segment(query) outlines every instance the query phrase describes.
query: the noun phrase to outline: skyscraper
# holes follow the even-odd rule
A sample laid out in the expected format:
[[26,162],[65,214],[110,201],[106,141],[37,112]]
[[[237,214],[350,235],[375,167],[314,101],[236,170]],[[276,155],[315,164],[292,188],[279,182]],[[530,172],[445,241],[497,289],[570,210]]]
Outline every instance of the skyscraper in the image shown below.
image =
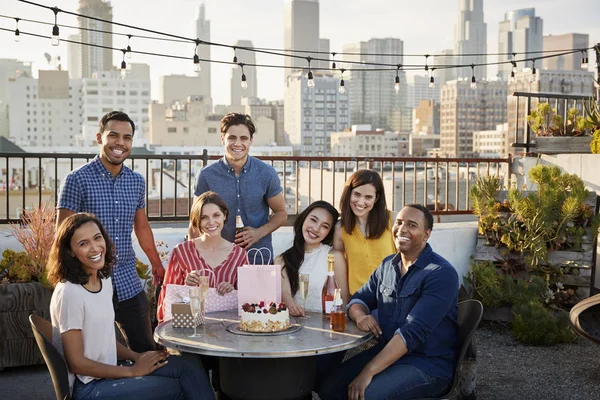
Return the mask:
[[[211,63],[201,61],[201,71],[197,73],[201,81],[201,94],[204,99],[204,103],[210,111],[212,108],[211,85]],[[197,7],[196,20],[196,37],[203,41],[210,41],[210,21],[205,18],[205,6],[204,1]],[[212,46],[200,44],[197,49],[197,53],[200,59],[210,59],[211,54],[210,47]]]
[[[397,71],[347,71],[344,75],[349,92],[352,125],[369,124],[375,129],[384,129],[398,131],[410,131],[411,121],[410,112],[405,110],[407,106],[408,89],[406,83],[406,77],[403,71],[398,72],[400,83],[400,89],[397,94],[394,89],[395,78]],[[403,41],[397,38],[373,38],[368,41],[344,45],[343,53],[360,53],[360,55],[344,55],[344,60],[398,65],[403,63]],[[357,66],[366,69],[376,69],[379,67],[366,64]],[[348,68],[356,67],[358,64],[348,64]]]
[[[455,27],[454,45],[455,63],[459,65],[480,64],[486,63],[486,56],[482,54],[487,53],[487,26],[484,21],[483,4],[483,0],[459,0],[459,11],[458,22]],[[457,77],[471,77],[472,71],[470,67],[456,69]],[[474,71],[477,79],[486,78],[486,66],[476,67]],[[480,54],[476,56],[462,56],[465,54]]]
[[[247,88],[245,89],[241,88],[242,68],[231,68],[231,105],[241,105],[241,98],[253,98],[257,97],[257,78],[256,67],[247,64],[244,68],[244,73],[246,77],[246,82]],[[236,48],[236,55],[239,63],[250,64],[256,64],[255,52]],[[253,42],[246,40],[238,40],[235,45],[237,47],[253,47]]]
[[[319,19],[319,5],[318,0],[286,0],[284,7],[284,47],[288,50],[297,50],[314,51],[319,50],[320,46]],[[305,59],[292,57],[285,57],[285,67],[305,68],[309,65]],[[289,53],[301,55],[307,57],[319,58],[320,54],[300,53]],[[317,68],[318,61],[310,65]],[[286,77],[292,70],[286,70],[285,75]]]
[[[535,17],[535,8],[528,8],[506,12],[504,20],[499,23],[498,49],[498,53],[517,53],[516,59],[532,57],[536,55],[530,52],[537,52],[542,51],[543,43],[543,20],[539,17]],[[498,65],[498,76],[507,81],[511,74],[512,66],[510,63]],[[512,55],[499,55],[499,61],[507,61],[512,59]],[[517,66],[520,68],[531,67],[533,63],[529,61]],[[542,67],[539,63],[537,67]],[[531,53],[527,55],[524,53]]]
[[[81,45],[72,45],[68,48],[72,55],[69,55],[70,67],[74,69],[70,73],[70,79],[91,78],[93,74],[111,70],[113,67],[113,61],[112,50],[105,48]],[[112,33],[112,24],[78,16],[78,23],[80,28],[86,28],[79,31],[78,38],[81,43],[88,43],[101,46],[105,46],[109,48],[113,46]],[[112,21],[112,7],[109,1],[97,0],[79,0],[79,6],[78,13],[83,15],[97,18],[108,21]],[[86,29],[93,29],[94,31],[84,30]],[[106,33],[96,32],[98,31],[103,31]]]

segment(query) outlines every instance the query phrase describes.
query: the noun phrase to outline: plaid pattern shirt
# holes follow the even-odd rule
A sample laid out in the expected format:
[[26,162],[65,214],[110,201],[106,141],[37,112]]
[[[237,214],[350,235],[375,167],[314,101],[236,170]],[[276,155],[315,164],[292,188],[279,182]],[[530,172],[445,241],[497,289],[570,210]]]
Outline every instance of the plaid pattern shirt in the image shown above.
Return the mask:
[[116,178],[104,167],[99,158],[95,157],[92,161],[69,173],[63,181],[60,189],[57,208],[62,208],[77,212],[88,212],[96,215],[103,224],[115,246],[116,254],[116,264],[113,269],[112,280],[119,302],[132,298],[142,291],[142,286],[136,271],[136,258],[132,243],[132,233],[135,213],[140,209],[145,208],[145,182],[143,177],[124,165]]

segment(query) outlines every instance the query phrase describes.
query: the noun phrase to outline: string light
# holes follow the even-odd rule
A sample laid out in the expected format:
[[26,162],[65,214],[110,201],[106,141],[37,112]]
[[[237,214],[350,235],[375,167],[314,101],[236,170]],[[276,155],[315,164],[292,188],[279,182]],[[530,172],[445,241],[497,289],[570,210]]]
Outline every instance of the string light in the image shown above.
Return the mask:
[[585,50],[581,50],[582,55],[581,68],[585,70],[587,70],[589,65],[589,61],[587,55],[587,51]]
[[517,72],[517,64],[515,59],[516,57],[516,53],[513,52],[512,54],[512,58],[513,57],[511,61],[512,67],[512,72],[515,73]]
[[59,28],[57,24],[57,15],[60,10],[56,7],[53,7],[52,10],[54,13],[55,19],[55,23],[52,30],[52,35],[51,44],[54,46],[58,46],[60,42],[59,33]]
[[19,42],[20,40],[20,32],[18,28],[18,25],[20,18],[15,18],[16,24],[15,35],[14,40],[15,42]]
[[241,68],[242,75],[241,76],[241,85],[240,85],[242,89],[247,89],[248,86],[246,76],[244,72],[244,65],[243,63],[239,63],[239,65]]
[[313,77],[313,73],[312,73],[310,64],[312,59],[310,56],[306,58],[308,62],[308,72],[307,77],[308,81],[307,82],[307,86],[310,88],[314,88],[315,84]]
[[237,69],[238,67],[238,60],[236,52],[236,48],[234,45],[233,49],[234,53],[233,61],[233,69]]
[[394,87],[395,92],[397,95],[400,89],[400,86],[399,71],[402,66],[402,64],[398,64],[397,67],[395,80]]
[[339,90],[338,88],[340,94],[344,94],[346,92],[345,83],[343,78],[343,74],[345,71],[346,70],[342,68],[340,71],[341,71],[341,78],[339,86]]
[[510,78],[509,81],[510,83],[514,83],[516,79],[515,78],[515,74],[514,70],[511,70]]
[[427,54],[425,56],[425,68],[424,66],[425,71],[428,71],[429,69],[428,63],[428,59],[430,56],[431,55]]
[[123,57],[123,59],[121,65],[121,70],[120,75],[121,73],[121,79],[125,79],[127,74],[126,70],[127,66],[125,59],[127,51],[126,49],[122,49]]
[[429,88],[435,88],[434,71],[437,68],[431,68],[430,73]]
[[200,60],[198,55],[197,53],[199,44],[202,42],[197,38],[196,40],[195,38],[195,49],[193,59],[194,67],[194,71],[196,72],[200,72],[201,70]]
[[471,89],[475,89],[477,88],[476,77],[475,79],[474,68],[474,64],[471,64],[472,71],[471,86],[470,84]]
[[334,59],[337,53],[333,52],[331,53],[332,55],[332,59],[333,59],[332,63],[332,67],[330,68],[335,69],[336,69],[336,63]]
[[132,35],[130,34],[128,34],[128,44],[126,49],[127,53],[127,58],[130,59],[132,58],[132,52],[130,44],[130,39],[131,41]]
[[535,65],[535,59],[533,59],[532,62],[532,70],[531,81],[532,83],[536,81],[537,79],[537,71]]

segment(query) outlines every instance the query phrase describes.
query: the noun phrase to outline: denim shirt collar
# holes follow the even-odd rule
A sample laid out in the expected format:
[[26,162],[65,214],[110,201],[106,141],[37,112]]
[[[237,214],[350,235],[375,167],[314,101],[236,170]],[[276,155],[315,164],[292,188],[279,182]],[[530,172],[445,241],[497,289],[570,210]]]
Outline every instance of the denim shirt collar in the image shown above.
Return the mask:
[[[429,243],[427,243],[425,247],[422,251],[417,259],[411,266],[411,268],[415,267],[420,268],[425,268],[429,263],[428,261],[433,251]],[[391,262],[394,267],[399,267],[402,262],[401,253],[399,252],[392,258]]]
[[[228,162],[225,155],[219,161],[219,163],[226,171],[231,173],[234,172],[233,168]],[[248,155],[247,160],[242,169],[242,172],[246,173],[247,172],[251,169],[252,163],[253,158],[252,157]]]

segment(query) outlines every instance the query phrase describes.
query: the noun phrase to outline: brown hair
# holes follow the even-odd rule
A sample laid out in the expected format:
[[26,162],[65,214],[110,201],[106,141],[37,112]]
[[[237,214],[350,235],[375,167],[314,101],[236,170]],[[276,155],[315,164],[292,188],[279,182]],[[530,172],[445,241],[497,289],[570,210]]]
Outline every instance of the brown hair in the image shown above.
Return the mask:
[[190,222],[192,227],[199,232],[203,233],[201,226],[201,215],[203,206],[207,204],[214,204],[218,206],[223,213],[225,217],[224,223],[228,221],[228,208],[225,202],[216,192],[212,191],[204,192],[204,193],[195,199],[190,212]]
[[220,132],[225,135],[231,126],[244,125],[249,129],[251,139],[256,131],[254,123],[250,115],[246,114],[238,113],[229,113],[221,119]]
[[136,134],[135,133],[135,124],[127,114],[123,112],[119,111],[111,111],[103,116],[100,121],[99,128],[99,133],[101,134],[104,132],[109,121],[113,120],[127,122],[131,123],[132,131],[132,135]]
[[100,221],[93,214],[87,213],[76,213],[65,219],[59,226],[50,252],[47,269],[47,277],[49,282],[54,286],[60,282],[68,281],[77,284],[86,284],[89,279],[89,275],[81,266],[81,262],[71,254],[71,240],[76,230],[88,222],[94,222],[98,227],[106,243],[105,254],[105,265],[99,272],[100,277],[109,277],[115,260],[114,255],[114,246],[107,232]]
[[389,222],[391,217],[391,213],[387,208],[383,183],[382,179],[376,171],[365,169],[354,172],[346,182],[340,199],[341,219],[341,224],[344,230],[349,234],[351,234],[356,224],[356,218],[350,207],[351,193],[356,188],[367,184],[371,184],[375,187],[376,193],[376,199],[372,209],[368,214],[367,235],[368,238],[379,238],[389,227]]

